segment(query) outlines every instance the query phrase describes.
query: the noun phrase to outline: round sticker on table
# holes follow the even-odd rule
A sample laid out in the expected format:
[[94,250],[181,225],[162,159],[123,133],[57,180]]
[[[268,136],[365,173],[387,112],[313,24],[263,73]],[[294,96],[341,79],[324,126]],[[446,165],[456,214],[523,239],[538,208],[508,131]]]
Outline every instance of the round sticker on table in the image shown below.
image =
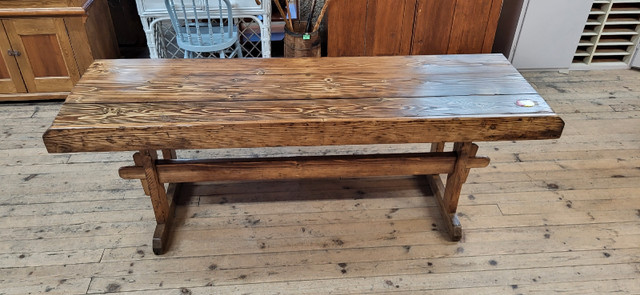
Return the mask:
[[518,100],[517,102],[516,100],[516,105],[523,107],[532,107],[536,105],[536,103],[534,101],[530,100]]

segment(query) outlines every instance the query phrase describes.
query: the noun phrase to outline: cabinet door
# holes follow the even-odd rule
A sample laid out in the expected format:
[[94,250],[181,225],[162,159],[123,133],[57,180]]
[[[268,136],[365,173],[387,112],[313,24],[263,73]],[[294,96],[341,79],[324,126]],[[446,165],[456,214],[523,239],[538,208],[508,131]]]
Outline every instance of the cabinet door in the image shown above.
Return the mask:
[[406,55],[410,54],[413,25],[413,21],[416,4],[416,0],[369,0],[367,10],[365,41],[365,55],[370,56],[393,55]]
[[21,76],[16,60],[10,53],[12,49],[2,26],[0,24],[0,94],[21,93],[27,92]]
[[502,0],[453,0],[449,1],[435,0],[418,0],[414,24],[414,33],[411,54],[446,54],[483,53],[490,53],[491,51],[502,4]]
[[483,53],[490,53],[492,48],[500,12],[502,5],[502,0],[482,0],[470,1],[458,0],[456,6],[448,49],[447,53],[452,54]]
[[410,54],[414,13],[417,0],[333,0],[330,5],[328,19],[328,56],[355,56],[406,55]]
[[442,54],[447,53],[456,3],[455,0],[450,1],[432,0],[418,0],[416,7],[415,18],[413,32],[413,39],[411,53],[415,55]]
[[78,70],[63,19],[59,18],[28,18],[24,19],[6,19],[2,21],[13,50],[21,52],[16,58],[19,65],[24,81],[29,92],[61,92],[70,91],[74,84],[79,78]]
[[328,7],[328,19],[327,56],[361,56],[365,55],[365,45],[366,17],[368,0],[333,0]]

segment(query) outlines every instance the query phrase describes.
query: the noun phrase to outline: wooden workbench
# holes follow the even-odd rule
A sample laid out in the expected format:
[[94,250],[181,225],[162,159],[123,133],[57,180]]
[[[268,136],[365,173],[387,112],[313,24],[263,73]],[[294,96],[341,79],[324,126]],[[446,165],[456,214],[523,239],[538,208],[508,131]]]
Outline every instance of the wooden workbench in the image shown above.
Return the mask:
[[[552,139],[560,136],[564,123],[502,55],[444,55],[440,56],[411,56],[303,59],[199,60],[103,60],[94,63],[71,93],[43,139],[51,153],[134,151],[134,166],[120,168],[120,177],[141,180],[146,194],[150,196],[158,225],[154,234],[153,249],[158,255],[164,252],[175,207],[173,197],[180,192],[180,183],[229,180],[383,176],[388,175],[427,175],[452,239],[459,240],[463,232],[455,215],[461,188],[471,168],[485,167],[490,163],[488,158],[476,157],[477,141]],[[431,153],[276,158],[176,160],[176,149],[243,148],[293,146],[396,144],[403,143],[432,143]],[[452,151],[444,151],[445,142],[454,142]],[[158,160],[157,151],[162,151],[163,160]],[[444,183],[438,174],[448,174]]]

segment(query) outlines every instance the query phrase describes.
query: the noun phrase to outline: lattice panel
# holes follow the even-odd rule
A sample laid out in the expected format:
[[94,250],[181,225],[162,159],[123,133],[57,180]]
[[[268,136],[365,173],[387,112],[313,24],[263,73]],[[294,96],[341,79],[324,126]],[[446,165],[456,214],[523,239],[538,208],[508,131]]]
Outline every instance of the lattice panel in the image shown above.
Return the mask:
[[[155,36],[159,58],[184,58],[184,52],[178,46],[176,40],[176,35],[169,19],[155,22]],[[243,49],[243,57],[247,58],[256,57],[262,57],[262,43],[260,37],[260,24],[255,19],[249,18],[237,19],[241,36],[240,42]],[[218,54],[206,54],[198,54],[197,57],[204,58],[218,58]],[[226,50],[230,53],[233,48]]]

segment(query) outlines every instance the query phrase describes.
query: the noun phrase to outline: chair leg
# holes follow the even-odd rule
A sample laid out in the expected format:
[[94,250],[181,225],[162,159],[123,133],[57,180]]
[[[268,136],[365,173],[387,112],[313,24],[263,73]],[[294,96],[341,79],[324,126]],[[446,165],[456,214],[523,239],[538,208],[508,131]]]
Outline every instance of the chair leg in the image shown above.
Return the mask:
[[236,42],[236,49],[234,50],[238,51],[236,53],[239,58],[243,58],[243,52],[242,47],[240,43],[239,38]]
[[186,50],[184,50],[184,57],[185,59],[189,58],[189,52]]

